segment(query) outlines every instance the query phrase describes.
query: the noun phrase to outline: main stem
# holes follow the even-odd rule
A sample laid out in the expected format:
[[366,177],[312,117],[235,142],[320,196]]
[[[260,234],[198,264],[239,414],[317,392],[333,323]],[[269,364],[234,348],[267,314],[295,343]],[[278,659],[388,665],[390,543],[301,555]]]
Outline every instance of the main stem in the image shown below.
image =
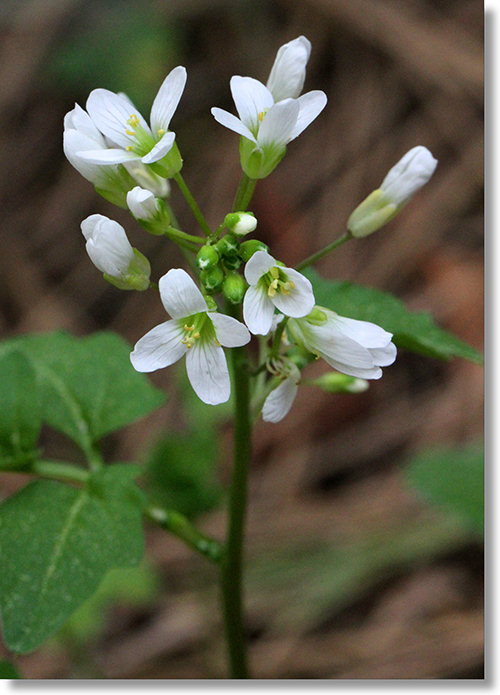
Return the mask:
[[231,349],[231,355],[235,404],[234,437],[234,455],[228,514],[228,527],[225,552],[222,562],[222,591],[225,629],[228,648],[231,678],[238,679],[248,678],[243,610],[242,574],[244,529],[246,516],[248,471],[251,454],[251,432],[249,379],[246,347]]

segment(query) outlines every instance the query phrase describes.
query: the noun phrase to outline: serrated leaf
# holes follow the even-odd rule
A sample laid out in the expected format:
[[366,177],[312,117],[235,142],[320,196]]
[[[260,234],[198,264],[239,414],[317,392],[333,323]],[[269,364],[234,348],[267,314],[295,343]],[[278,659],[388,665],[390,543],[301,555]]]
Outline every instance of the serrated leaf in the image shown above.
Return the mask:
[[454,514],[463,524],[482,534],[484,527],[484,449],[479,444],[467,447],[455,448],[439,448],[421,452],[406,467],[406,476],[408,481],[427,502],[443,508]]
[[350,283],[333,281],[324,279],[314,269],[307,269],[304,273],[312,283],[317,304],[333,310],[342,316],[376,323],[394,335],[393,340],[397,346],[432,357],[446,360],[452,357],[460,357],[481,364],[483,360],[479,352],[455,336],[437,326],[429,314],[412,312],[408,310],[400,300],[388,293],[379,290]]
[[91,451],[94,443],[108,433],[125,426],[157,409],[165,400],[164,394],[153,386],[145,375],[135,371],[129,361],[130,347],[119,335],[109,332],[97,333],[87,337],[79,338],[60,332],[48,334],[23,336],[3,344],[3,352],[13,349],[21,349],[33,362],[41,385],[43,416],[45,422],[70,437],[81,446],[84,451]]
[[34,650],[63,625],[77,607],[93,594],[107,571],[113,568],[134,566],[140,561],[143,551],[142,512],[142,496],[132,480],[140,473],[141,468],[128,464],[116,464],[96,472],[85,487],[77,488],[54,481],[39,481],[31,483],[0,505],[0,555],[2,559],[2,571],[0,575],[0,601],[4,638],[7,645],[13,652],[24,653]]
[[39,395],[35,372],[31,364],[23,354],[18,351],[14,351],[0,356],[0,469],[7,469],[11,467],[17,467],[31,460],[38,441],[41,423]]

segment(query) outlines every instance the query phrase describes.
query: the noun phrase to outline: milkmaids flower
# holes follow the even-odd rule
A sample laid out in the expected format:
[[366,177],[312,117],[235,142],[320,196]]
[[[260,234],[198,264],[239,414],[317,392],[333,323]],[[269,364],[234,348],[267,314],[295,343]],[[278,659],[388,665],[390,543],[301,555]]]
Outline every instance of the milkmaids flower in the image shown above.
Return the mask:
[[74,109],[67,113],[64,119],[63,148],[65,155],[74,168],[86,179],[93,183],[99,193],[109,201],[122,207],[126,207],[125,197],[128,191],[136,183],[122,165],[103,166],[89,161],[82,157],[82,153],[86,151],[107,151],[108,146],[104,137],[99,131],[88,114],[81,107],[76,104]]
[[392,335],[374,323],[342,317],[327,308],[317,306],[307,317],[288,320],[287,328],[294,340],[312,353],[322,358],[332,367],[345,374],[363,379],[379,379],[382,375],[381,367],[391,365],[396,359],[396,347],[391,341]]
[[240,143],[240,155],[243,171],[252,179],[264,178],[270,174],[285,154],[287,144],[298,136],[319,114],[327,103],[326,95],[321,91],[312,91],[297,98],[302,88],[305,75],[305,68],[310,50],[310,45],[306,37],[301,37],[281,47],[278,53],[266,86],[256,79],[249,77],[233,76],[230,81],[230,88],[239,118],[228,112],[217,107],[211,108],[211,113],[218,122],[242,136]]
[[249,286],[243,301],[243,314],[246,325],[253,334],[267,335],[271,329],[273,320],[274,311],[275,307],[286,316],[293,317],[303,317],[310,313],[314,305],[314,297],[311,284],[308,279],[297,271],[277,264],[276,260],[265,251],[256,251],[246,264],[244,274]]
[[81,226],[82,233],[86,240],[86,250],[92,262],[104,275],[105,279],[120,289],[127,289],[144,290],[149,287],[150,265],[146,257],[136,249],[132,247],[123,228],[119,223],[99,214],[94,214],[82,221]]
[[171,269],[159,281],[160,297],[165,308],[172,318],[154,328],[138,341],[130,357],[133,367],[140,372],[151,372],[171,365],[186,355],[186,367],[189,380],[198,397],[206,403],[215,405],[227,401],[230,394],[230,381],[226,359],[222,347],[239,347],[250,341],[250,335],[246,327],[234,318],[219,313],[210,309],[205,299],[188,274],[183,269]]
[[365,200],[360,203],[350,216],[347,225],[352,235],[356,237],[364,237],[374,232],[393,218],[419,189],[427,183],[433,174],[438,163],[428,149],[423,146],[417,146],[408,151],[395,166],[391,168],[379,188],[372,192]]
[[172,176],[180,170],[182,163],[177,147],[174,145],[175,133],[169,131],[170,122],[182,95],[186,80],[186,69],[179,65],[171,71],[162,84],[153,103],[151,111],[151,128],[126,95],[114,93],[106,89],[95,89],[90,94],[86,105],[88,113],[94,124],[113,146],[106,149],[87,150],[77,153],[87,161],[96,164],[118,164],[139,160],[146,165],[152,165],[155,172],[167,178]]
[[281,382],[268,394],[264,402],[262,413],[263,420],[269,422],[276,423],[283,419],[288,413],[291,408],[297,393],[301,375],[297,366],[289,360],[283,360],[276,370],[277,377],[281,378]]

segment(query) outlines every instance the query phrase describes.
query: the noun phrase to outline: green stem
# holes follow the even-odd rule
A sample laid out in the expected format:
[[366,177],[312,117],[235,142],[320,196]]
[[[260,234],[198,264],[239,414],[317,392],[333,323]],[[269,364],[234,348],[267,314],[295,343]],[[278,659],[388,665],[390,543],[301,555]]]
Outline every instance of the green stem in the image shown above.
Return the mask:
[[231,357],[235,414],[234,425],[234,455],[228,514],[228,527],[225,554],[222,561],[222,591],[225,627],[229,656],[231,678],[244,679],[248,677],[243,610],[242,573],[244,531],[247,502],[247,480],[251,451],[250,389],[246,346],[231,349]]
[[243,174],[240,181],[233,204],[233,211],[235,212],[246,211],[254,192],[257,183],[257,179],[251,179],[245,174]]
[[84,483],[88,481],[90,474],[88,471],[71,464],[62,462],[38,460],[33,463],[28,469],[19,471],[34,474],[40,477],[54,479],[63,481]]
[[180,242],[185,242],[192,249],[194,244],[195,247],[203,245],[205,243],[204,239],[184,232],[170,225],[164,233],[167,237],[174,241]]
[[211,231],[196,201],[190,191],[180,172],[179,172],[173,177],[177,184],[186,201],[191,209],[195,218],[206,236],[211,236]]
[[156,522],[165,530],[170,532],[181,540],[187,545],[201,554],[210,560],[217,563],[221,560],[223,553],[223,546],[218,541],[203,534],[194,527],[185,516],[174,510],[158,508],[159,507],[149,507],[145,513],[148,518]]
[[351,233],[347,231],[340,237],[319,251],[313,254],[304,260],[295,267],[296,270],[301,270],[311,265],[319,260],[325,256],[333,250],[340,246],[347,241],[354,238]]

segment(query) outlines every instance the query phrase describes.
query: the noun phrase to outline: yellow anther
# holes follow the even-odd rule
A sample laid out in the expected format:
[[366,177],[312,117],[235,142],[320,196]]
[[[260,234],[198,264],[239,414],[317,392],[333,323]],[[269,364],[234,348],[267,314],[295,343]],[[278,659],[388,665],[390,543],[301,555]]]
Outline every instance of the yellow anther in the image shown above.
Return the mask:
[[264,112],[259,112],[258,117],[259,121],[262,122],[264,118]]
[[222,347],[220,342],[215,338],[214,337],[214,341],[217,346]]
[[130,145],[126,147],[126,150],[129,151],[133,151],[133,147]]
[[127,129],[126,131],[125,131],[127,135],[134,136],[135,136],[135,132]]
[[271,286],[269,286],[267,293],[269,297],[274,297],[276,294],[276,289]]
[[162,128],[161,128],[159,129],[158,129],[157,133],[160,137],[164,135],[166,131]]
[[271,268],[269,272],[270,272],[271,276],[275,279],[279,278],[279,271],[277,267],[275,266]]
[[135,114],[131,114],[131,115],[128,121],[126,122],[129,124],[133,127],[137,127],[140,124],[138,116]]
[[195,339],[195,340],[200,338],[200,333],[199,331],[195,331],[197,332],[193,333],[193,339]]
[[184,330],[189,332],[194,330],[194,325],[192,326],[188,326],[186,323],[183,328],[184,328]]
[[295,285],[293,281],[288,281],[287,284],[288,289],[294,289],[295,287]]

